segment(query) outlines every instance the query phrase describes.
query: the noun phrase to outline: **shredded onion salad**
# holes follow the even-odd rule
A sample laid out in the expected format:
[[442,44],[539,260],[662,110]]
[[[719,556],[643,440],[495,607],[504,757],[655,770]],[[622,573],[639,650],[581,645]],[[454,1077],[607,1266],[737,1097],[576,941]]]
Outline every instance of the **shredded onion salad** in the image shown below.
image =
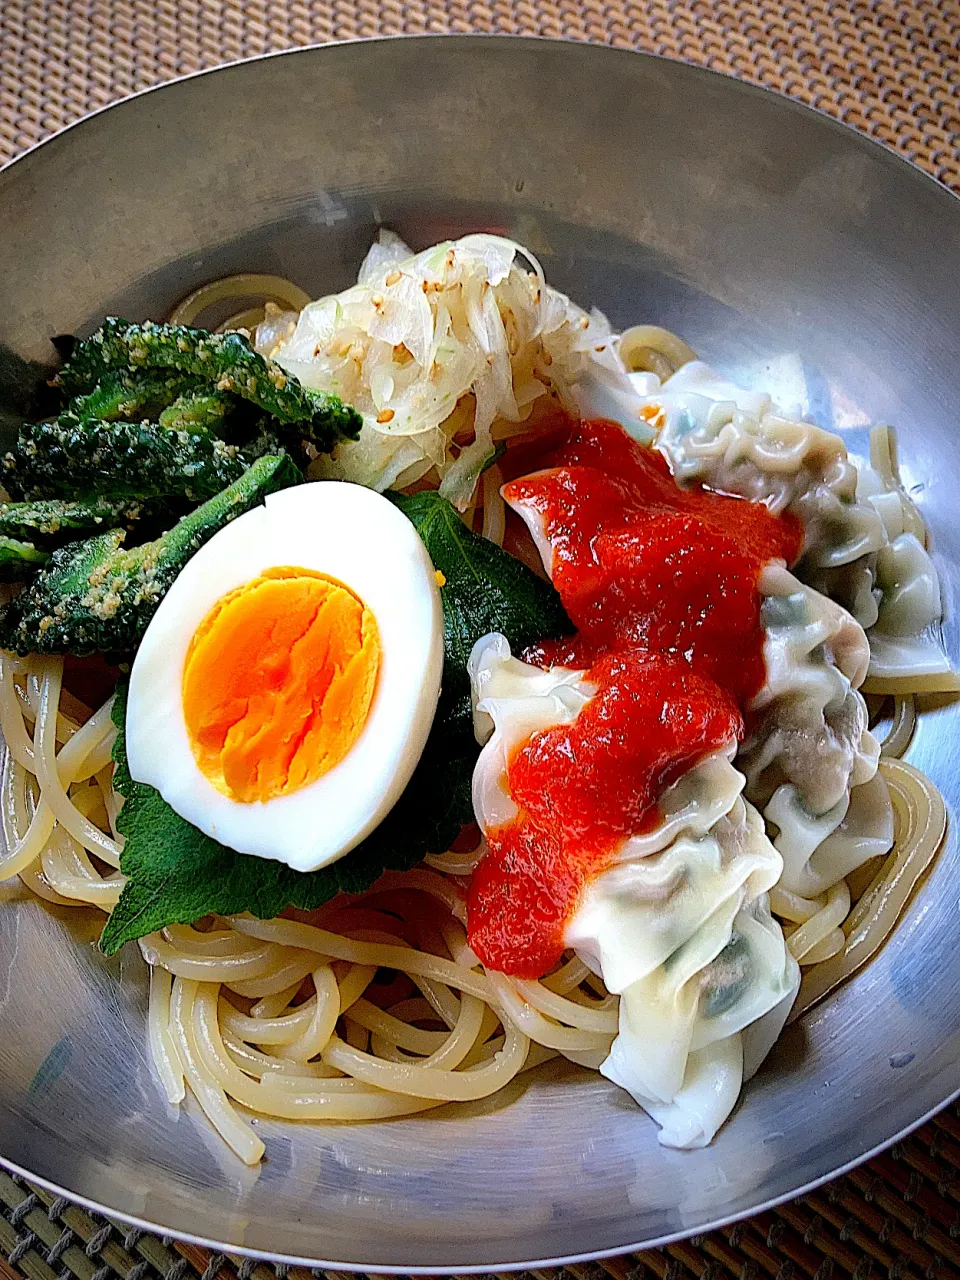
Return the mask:
[[[620,1024],[620,999],[572,949],[539,981],[485,970],[466,942],[468,881],[486,846],[477,846],[428,856],[415,871],[386,874],[367,894],[338,897],[320,910],[264,921],[243,915],[169,927],[139,943],[150,973],[148,1042],[162,1087],[173,1105],[191,1092],[223,1139],[245,1163],[257,1164],[265,1150],[248,1117],[355,1122],[402,1116],[494,1095],[516,1076],[557,1056],[596,1070],[608,1058]],[[242,276],[197,290],[173,318],[193,323],[210,307],[261,298],[232,318],[257,324],[255,344],[312,388],[334,391],[363,413],[362,436],[311,463],[316,476],[351,480],[374,488],[438,486],[475,530],[502,544],[506,522],[498,469],[489,465],[497,444],[524,436],[539,404],[630,406],[622,421],[641,440],[670,431],[671,393],[687,415],[686,458],[670,457],[675,473],[691,460],[705,468],[719,431],[726,431],[723,465],[749,457],[741,439],[786,430],[766,405],[714,398],[708,413],[682,379],[703,368],[680,338],[650,325],[616,336],[599,313],[589,314],[546,285],[541,267],[525,249],[495,236],[476,235],[414,255],[394,236],[385,233],[368,255],[354,289],[308,304],[294,285],[268,277]],[[112,910],[124,885],[116,820],[122,799],[113,789],[111,700],[95,711],[63,689],[63,659],[0,655],[0,725],[7,748],[2,778],[0,879],[15,877],[49,903]],[[947,664],[936,677],[927,659],[913,685],[908,667],[868,680],[873,718],[893,719],[878,762],[893,808],[893,848],[800,892],[779,882],[769,891],[769,906],[803,975],[791,1015],[794,1019],[860,969],[882,946],[945,837],[946,811],[938,790],[902,757],[918,720],[914,690],[957,687]],[[900,486],[887,433],[876,445],[885,463],[862,490],[864,509],[890,520],[889,543],[911,536],[925,556],[926,530]],[[906,619],[902,607],[885,634],[911,643],[938,618]],[[789,422],[796,474],[811,484],[812,464],[796,443],[818,429]],[[867,569],[882,586],[884,550],[875,542]],[[782,483],[785,454],[771,446],[771,469]],[[863,625],[882,628],[886,595]],[[835,569],[844,557],[832,547],[818,562]]]
[[473,235],[411,256],[406,244],[386,232],[366,257],[356,287],[307,305],[298,316],[273,316],[256,330],[256,345],[309,387],[335,392],[363,414],[364,430],[359,441],[340,445],[333,456],[317,458],[312,475],[347,480],[381,490],[428,480],[462,511],[470,504],[480,473],[493,456],[497,443],[522,432],[536,404],[552,394],[574,409],[573,387],[612,337],[609,324],[600,313],[588,314],[546,284],[541,266],[521,245],[492,235]]

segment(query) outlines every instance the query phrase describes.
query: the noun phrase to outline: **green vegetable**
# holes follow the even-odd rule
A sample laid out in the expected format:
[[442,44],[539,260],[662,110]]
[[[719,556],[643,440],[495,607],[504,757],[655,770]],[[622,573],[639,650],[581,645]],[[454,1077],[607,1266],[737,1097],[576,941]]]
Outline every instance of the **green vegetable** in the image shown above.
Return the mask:
[[362,424],[361,416],[331,393],[306,391],[293,376],[255,352],[247,338],[235,331],[217,335],[202,330],[147,322],[139,325],[111,316],[89,340],[80,343],[59,375],[59,383],[69,394],[88,393],[107,375],[126,375],[133,371],[172,371],[203,378],[217,390],[231,392],[254,403],[286,425],[294,425],[322,451],[330,451],[340,438],[357,438]]
[[341,892],[360,892],[371,885],[386,868],[409,868],[419,862],[426,851],[447,849],[465,823],[471,821],[470,782],[475,751],[452,758],[433,735],[402,798],[379,827],[347,857],[314,873],[301,874],[275,861],[241,855],[217,843],[175,813],[154,788],[130,779],[124,745],[125,691],[121,689],[114,707],[114,718],[121,730],[114,749],[116,789],[126,798],[117,823],[125,842],[120,867],[129,880],[103,931],[99,945],[108,956],[130,941],[175,922],[190,922],[210,913],[226,914],[249,911],[261,918],[272,918],[291,905],[311,910]]
[[37,542],[46,550],[84,535],[121,526],[132,528],[145,512],[142,503],[132,500],[115,500],[93,498],[88,500],[74,501],[50,499],[0,504],[0,536]]
[[448,720],[455,722],[457,732],[472,731],[471,693],[466,664],[476,639],[495,630],[507,636],[515,653],[538,639],[568,634],[573,630],[554,588],[492,542],[468,530],[451,504],[434,491],[425,491],[412,496],[393,493],[387,495],[414,524],[433,561],[446,580],[441,588],[445,636],[444,697],[449,707]]
[[[83,423],[155,421],[168,430],[204,431],[224,434],[222,429],[229,419],[231,428],[249,426],[257,422],[258,412],[255,406],[225,391],[217,390],[210,380],[169,371],[158,373],[141,372],[105,376],[89,394],[75,397],[66,412]],[[244,414],[237,411],[245,405],[248,411]]]
[[47,498],[79,493],[86,497],[97,495],[114,499],[182,497],[197,502],[210,498],[237,480],[256,457],[276,449],[276,439],[261,438],[242,448],[209,434],[193,430],[175,431],[149,423],[83,421],[64,413],[56,421],[22,426],[16,453],[5,455],[3,479],[8,490],[25,499]]
[[277,862],[241,855],[218,844],[176,814],[155,789],[130,779],[124,748],[125,694],[119,694],[113,714],[120,731],[115,749],[115,786],[126,798],[117,823],[125,841],[120,868],[129,879],[100,939],[101,950],[111,955],[126,942],[176,922],[187,923],[210,913],[227,914],[248,911],[263,919],[275,916],[288,906],[314,909],[342,891],[356,893],[370,886],[385,869],[406,869],[417,864],[426,853],[446,850],[464,825],[472,821],[471,778],[478,751],[473,734],[466,661],[475,640],[495,629],[504,632],[517,649],[534,640],[567,632],[571,627],[553,588],[495,545],[468,531],[451,506],[435,492],[393,499],[415,524],[436,568],[444,575],[443,597],[445,660],[443,690],[428,742],[412,778],[396,806],[374,832],[346,857],[311,874],[298,873]]
[[232,398],[227,393],[196,390],[181,395],[158,415],[158,425],[170,431],[205,432],[216,432],[221,430],[232,408]]
[[262,502],[268,494],[300,482],[299,472],[286,456],[265,456],[256,462],[235,483],[183,518],[170,531],[154,541],[127,550],[121,546],[125,532],[117,528],[85,541],[72,543],[53,553],[48,567],[34,579],[15,600],[0,610],[0,647],[21,653],[124,654],[133,652],[165,593],[190,557],[220,529],[241,514]]
[[37,549],[31,542],[18,540],[5,536],[0,536],[0,583],[18,582],[31,576],[49,560],[49,552]]
[[182,395],[201,389],[203,380],[169,372],[157,375],[143,374],[136,376],[130,374],[105,376],[88,394],[78,395],[71,401],[68,411],[80,420],[129,421],[153,418]]

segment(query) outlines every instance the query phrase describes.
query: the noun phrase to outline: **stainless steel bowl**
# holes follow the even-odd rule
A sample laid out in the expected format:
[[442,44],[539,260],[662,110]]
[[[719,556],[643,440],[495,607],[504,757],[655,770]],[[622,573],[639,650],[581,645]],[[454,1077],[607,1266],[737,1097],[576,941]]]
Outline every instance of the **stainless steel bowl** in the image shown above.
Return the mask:
[[[315,294],[348,285],[378,222],[391,224],[417,246],[472,229],[502,229],[540,253],[550,280],[619,324],[650,319],[680,332],[708,359],[747,384],[769,387],[787,404],[805,396],[818,419],[862,446],[864,425],[882,419],[900,428],[906,478],[933,530],[949,610],[948,645],[960,653],[954,607],[960,560],[960,361],[960,205],[934,182],[875,144],[796,104],[705,71],[628,52],[523,39],[446,37],[380,41],[304,50],[222,69],[138,96],[56,136],[0,174],[0,341],[27,359],[50,360],[50,335],[83,329],[106,311],[159,316],[193,284],[246,268],[285,273]],[[637,1248],[705,1229],[788,1196],[853,1164],[916,1124],[960,1090],[960,949],[956,946],[960,852],[953,837],[889,944],[868,970],[786,1034],[712,1148],[690,1153],[659,1148],[653,1125],[611,1084],[573,1069],[547,1069],[488,1104],[364,1127],[261,1123],[270,1159],[252,1172],[227,1153],[189,1105],[179,1116],[166,1106],[146,1059],[144,970],[134,947],[110,962],[96,952],[94,918],[45,909],[12,883],[0,887],[0,1151],[10,1167],[131,1221],[272,1258],[389,1271],[481,1269]],[[957,802],[960,718],[945,704],[925,713],[911,756]]]

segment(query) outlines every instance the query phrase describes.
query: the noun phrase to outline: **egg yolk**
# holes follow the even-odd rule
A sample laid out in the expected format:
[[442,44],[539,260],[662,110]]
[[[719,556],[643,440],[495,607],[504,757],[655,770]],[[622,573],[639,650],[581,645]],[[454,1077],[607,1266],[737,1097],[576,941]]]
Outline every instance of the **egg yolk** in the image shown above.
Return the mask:
[[193,754],[201,771],[220,792],[240,802],[264,801],[299,790],[328,772],[346,756],[364,727],[374,694],[382,654],[375,616],[356,595],[340,583],[301,567],[273,568],[222,597],[199,625],[189,646],[182,677],[182,705]]

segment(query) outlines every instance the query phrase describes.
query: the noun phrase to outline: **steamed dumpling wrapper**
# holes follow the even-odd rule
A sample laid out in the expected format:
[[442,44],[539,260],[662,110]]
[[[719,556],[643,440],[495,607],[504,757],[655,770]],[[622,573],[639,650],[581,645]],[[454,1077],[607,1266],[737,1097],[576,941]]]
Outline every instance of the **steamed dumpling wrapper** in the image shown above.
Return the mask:
[[[747,704],[749,735],[739,750],[738,763],[747,777],[745,794],[774,823],[788,811],[803,815],[802,836],[791,840],[791,828],[775,835],[775,845],[791,852],[786,888],[798,893],[818,895],[870,858],[891,848],[893,837],[892,810],[883,780],[875,781],[868,795],[851,805],[851,791],[876,778],[879,744],[869,731],[867,708],[858,690],[867,673],[871,652],[865,631],[845,609],[798,580],[780,560],[767,563],[746,590],[759,602],[759,622],[762,629],[763,683]],[[549,470],[506,488],[506,498],[526,523],[550,577],[575,554],[590,568],[590,560],[601,552],[592,542],[586,551],[572,546],[562,531],[551,534],[537,492],[558,484]],[[806,869],[820,842],[837,833],[818,859],[815,873]],[[603,458],[590,457],[592,466],[603,465]],[[616,576],[608,598],[616,600]],[[809,837],[821,833],[821,840],[811,844]],[[621,572],[631,572],[628,561]]]
[[[580,908],[567,929],[567,940],[621,998],[619,1035],[600,1071],[629,1092],[662,1126],[660,1141],[673,1146],[700,1146],[710,1142],[736,1101],[744,1075],[744,1049],[741,1033],[767,1016],[780,1018],[761,1055],[767,1053],[784,1022],[800,981],[797,967],[785,946],[781,928],[770,916],[767,892],[778,881],[780,866],[755,809],[740,800],[700,839],[681,836],[661,854],[615,866],[588,885]],[[751,1075],[762,1058],[750,1054]]]
[[949,676],[950,667],[939,631],[943,611],[937,574],[926,548],[926,531],[918,511],[899,482],[888,428],[875,428],[871,444],[871,465],[853,465],[841,436],[781,412],[768,394],[742,390],[697,359],[686,363],[663,382],[651,373],[631,374],[621,363],[619,375],[611,371],[611,349],[606,349],[602,365],[577,385],[581,410],[613,417],[639,438],[646,438],[649,430],[637,413],[662,414],[655,447],[666,456],[679,483],[702,482],[717,490],[764,502],[775,512],[791,511],[804,525],[804,551],[795,573],[806,583],[845,607],[870,634],[870,677],[884,679]]
[[741,762],[748,779],[748,792],[756,803],[765,804],[775,787],[787,782],[796,786],[812,813],[823,813],[839,802],[851,787],[867,781],[876,773],[879,745],[868,729],[867,708],[858,690],[866,674],[870,650],[863,630],[845,610],[803,584],[782,566],[770,565],[763,570],[758,584],[762,599],[763,653],[767,679],[750,705],[754,728],[741,749]]
[[[744,777],[730,764],[737,745],[732,738],[725,748],[702,759],[667,790],[660,802],[661,821],[649,832],[624,838],[604,871],[587,882],[577,908],[566,925],[564,940],[621,998],[618,1036],[600,1069],[629,1092],[664,1126],[660,1139],[673,1145],[702,1145],[710,1140],[736,1101],[743,1073],[742,1030],[780,1008],[784,1019],[797,984],[796,967],[766,904],[766,891],[776,883],[783,863],[765,836],[759,814],[740,797]],[[559,723],[572,723],[594,694],[586,673],[562,668],[545,671],[512,657],[504,636],[489,636],[477,643],[469,661],[478,738],[484,745],[474,775],[474,807],[485,834],[518,815],[506,771],[516,751],[533,736]]]
[[927,532],[922,517],[900,481],[893,434],[889,428],[880,425],[871,431],[870,463],[858,466],[856,505],[876,510],[886,537],[878,550],[850,563],[808,574],[810,584],[845,606],[868,631],[871,651],[869,677],[876,682],[906,680],[911,687],[923,683],[930,691],[955,687],[941,632],[943,612],[939,580],[927,547]]
[[784,889],[809,899],[818,897],[872,858],[884,855],[892,848],[894,837],[893,811],[888,789],[882,776],[877,772],[870,780],[850,789],[833,808],[820,815],[812,814],[792,784],[779,787],[764,809],[764,817],[778,830],[773,843],[785,862],[780,883]]
[[753,1075],[779,1035],[799,988],[799,967],[785,946],[780,926],[771,918],[765,894],[734,912],[735,900],[723,903],[709,920],[666,964],[621,992],[619,1035],[600,1071],[628,1091],[661,1127],[658,1139],[666,1146],[701,1147],[710,1143],[737,1101],[743,1082]]
[[870,650],[863,629],[843,608],[803,584],[780,565],[765,568],[758,583],[763,594],[764,654],[767,678],[752,707],[755,728],[737,758],[747,777],[747,793],[775,830],[774,845],[784,857],[783,888],[807,898],[816,898],[871,858],[888,852],[893,843],[893,810],[884,780],[877,773],[880,745],[868,728],[867,708],[858,690],[867,672]]
[[766,393],[746,392],[721,377],[701,361],[693,361],[683,366],[648,398],[664,411],[665,421],[655,446],[668,457],[673,473],[680,483],[699,481],[721,491],[765,503],[774,512],[790,511],[803,525],[805,538],[801,564],[813,568],[830,568],[849,563],[878,550],[886,541],[883,525],[873,506],[856,501],[858,475],[839,436],[806,422],[789,418],[778,411]]

